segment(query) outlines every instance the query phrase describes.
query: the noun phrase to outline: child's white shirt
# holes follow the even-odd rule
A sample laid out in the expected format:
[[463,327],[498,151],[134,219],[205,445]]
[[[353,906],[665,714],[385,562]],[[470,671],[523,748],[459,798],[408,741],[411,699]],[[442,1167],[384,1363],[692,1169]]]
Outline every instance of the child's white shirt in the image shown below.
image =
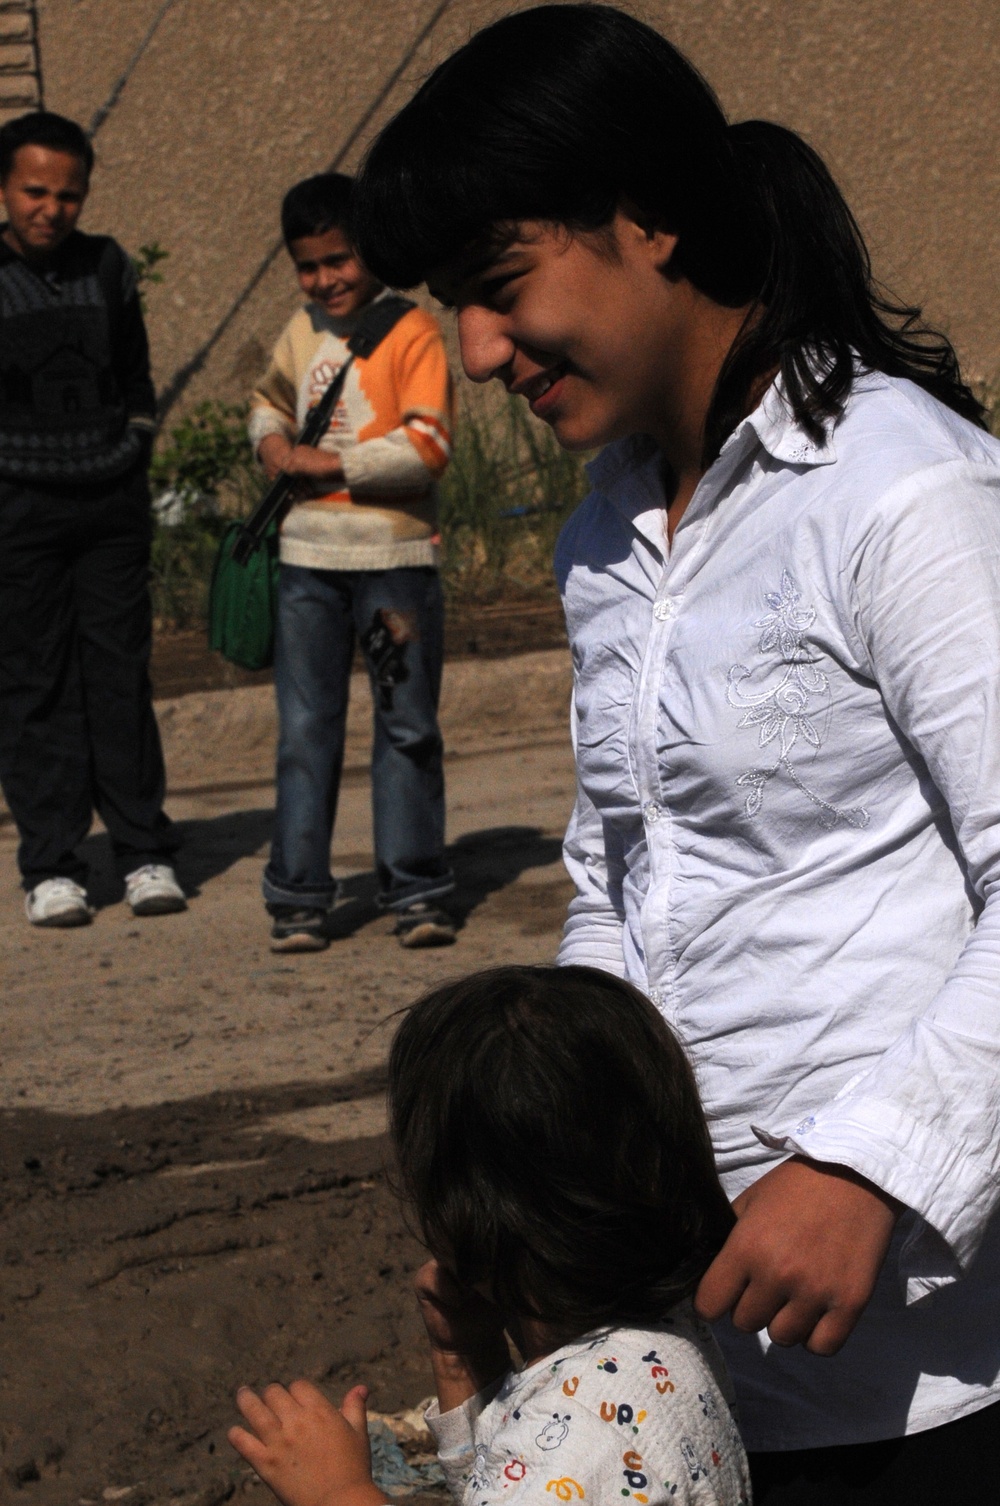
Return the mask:
[[636,1504],[640,1506],[744,1506],[751,1500],[747,1462],[734,1419],[731,1385],[711,1332],[684,1302],[657,1326],[647,1329],[618,1328],[587,1335],[501,1381],[454,1410],[441,1415],[435,1402],[426,1415],[451,1492],[459,1506],[553,1506],[557,1503]]

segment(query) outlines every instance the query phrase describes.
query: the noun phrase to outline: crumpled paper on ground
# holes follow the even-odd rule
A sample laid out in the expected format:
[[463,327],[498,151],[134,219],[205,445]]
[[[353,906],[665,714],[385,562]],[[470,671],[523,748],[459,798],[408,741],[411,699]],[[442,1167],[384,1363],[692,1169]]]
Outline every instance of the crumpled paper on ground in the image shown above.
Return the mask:
[[372,1454],[372,1473],[376,1485],[390,1495],[403,1496],[443,1486],[445,1482],[444,1473],[436,1458],[410,1462],[406,1457],[390,1423],[380,1418],[369,1418],[368,1431]]

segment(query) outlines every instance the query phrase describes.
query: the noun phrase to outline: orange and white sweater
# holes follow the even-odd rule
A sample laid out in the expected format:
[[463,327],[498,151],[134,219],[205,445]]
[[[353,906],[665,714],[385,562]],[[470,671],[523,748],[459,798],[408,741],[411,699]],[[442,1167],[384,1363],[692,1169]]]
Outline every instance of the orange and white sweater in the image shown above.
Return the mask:
[[[355,358],[320,448],[340,454],[346,486],[297,503],[287,513],[280,534],[280,559],[286,563],[315,569],[370,570],[437,564],[438,546],[435,484],[450,459],[453,417],[451,381],[442,336],[433,316],[417,308],[405,314],[367,360]],[[333,319],[311,302],[293,316],[276,344],[268,370],[252,396],[248,432],[255,452],[266,435],[277,432],[292,439],[349,354],[346,342],[358,319]]]

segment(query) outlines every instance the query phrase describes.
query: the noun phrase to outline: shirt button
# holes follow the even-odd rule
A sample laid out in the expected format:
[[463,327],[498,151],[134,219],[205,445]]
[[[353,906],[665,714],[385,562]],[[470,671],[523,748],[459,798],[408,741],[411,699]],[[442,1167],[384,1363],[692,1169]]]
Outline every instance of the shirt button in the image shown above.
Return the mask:
[[676,600],[672,596],[655,600],[653,611],[654,617],[659,621],[665,621],[676,616],[678,609]]
[[649,824],[655,824],[658,820],[660,816],[660,808],[653,802],[649,802],[644,808],[643,813],[645,821]]

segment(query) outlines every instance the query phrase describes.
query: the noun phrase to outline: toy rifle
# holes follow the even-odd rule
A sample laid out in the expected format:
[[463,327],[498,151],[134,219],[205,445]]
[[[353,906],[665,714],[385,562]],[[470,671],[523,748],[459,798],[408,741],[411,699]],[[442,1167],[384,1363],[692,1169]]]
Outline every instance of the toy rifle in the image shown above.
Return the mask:
[[[295,442],[296,446],[316,447],[326,432],[332,415],[342,393],[350,368],[356,356],[366,360],[405,314],[415,307],[413,301],[391,294],[368,304],[355,329],[347,340],[349,355],[319,400],[309,411]],[[235,563],[245,566],[262,543],[272,523],[279,519],[290,504],[292,492],[297,484],[297,478],[281,473],[275,479],[250,516],[241,525],[230,556]]]

